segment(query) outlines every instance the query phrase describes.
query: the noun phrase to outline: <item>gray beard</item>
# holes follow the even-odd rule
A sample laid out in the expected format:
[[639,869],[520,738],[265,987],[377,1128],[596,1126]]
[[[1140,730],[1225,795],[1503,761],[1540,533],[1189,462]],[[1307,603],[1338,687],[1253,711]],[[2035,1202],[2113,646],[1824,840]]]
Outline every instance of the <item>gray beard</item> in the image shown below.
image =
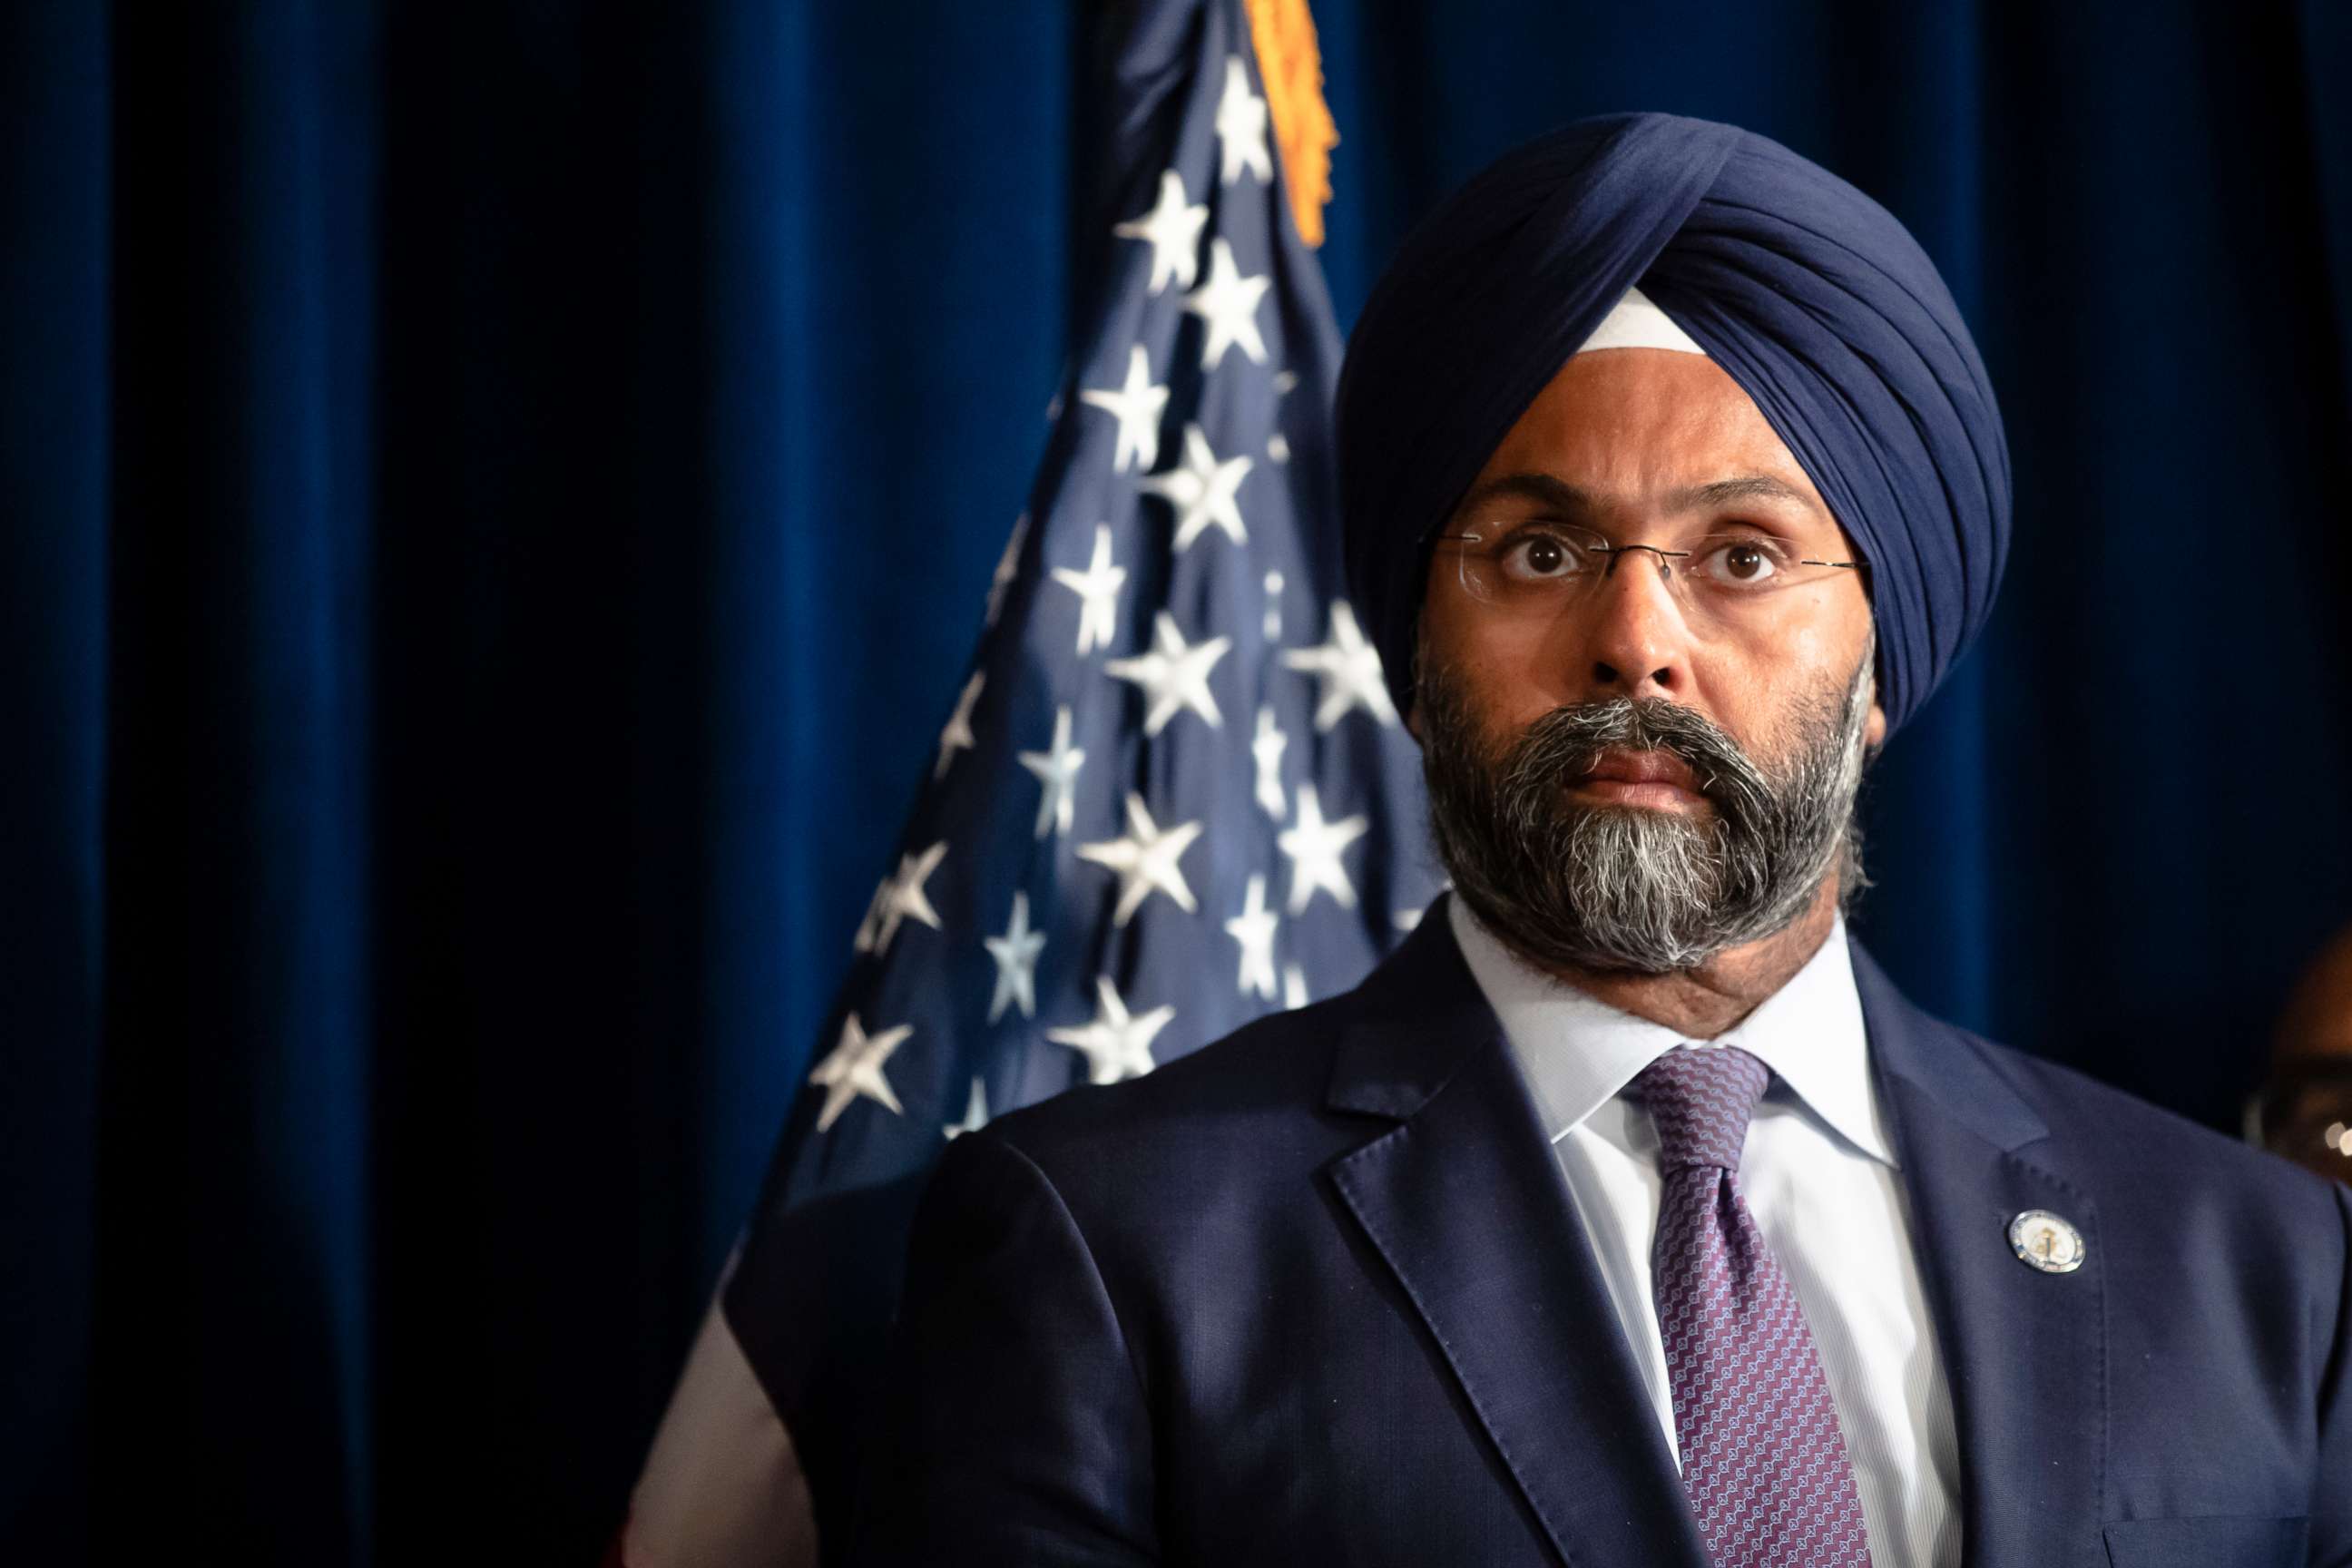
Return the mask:
[[[1498,756],[1489,756],[1460,684],[1423,651],[1417,695],[1434,840],[1458,895],[1483,922],[1538,964],[1656,973],[1688,969],[1725,951],[1780,931],[1810,906],[1831,871],[1839,869],[1841,902],[1864,887],[1854,805],[1866,757],[1865,731],[1874,682],[1871,647],[1844,689],[1811,692],[1793,710],[1784,770],[1768,774],[1712,721],[1666,699],[1621,700],[1562,707],[1538,720]],[[1715,812],[1703,819],[1639,807],[1578,805],[1562,794],[1606,749],[1664,750],[1688,763]]]

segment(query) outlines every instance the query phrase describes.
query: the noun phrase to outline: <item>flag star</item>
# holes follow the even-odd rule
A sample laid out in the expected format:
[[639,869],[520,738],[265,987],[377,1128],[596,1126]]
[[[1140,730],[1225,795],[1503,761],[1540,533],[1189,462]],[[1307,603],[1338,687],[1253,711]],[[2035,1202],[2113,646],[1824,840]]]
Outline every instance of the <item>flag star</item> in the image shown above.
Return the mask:
[[1133,658],[1106,661],[1105,668],[1110,675],[1143,687],[1150,700],[1143,726],[1146,737],[1156,737],[1177,712],[1188,709],[1204,719],[1212,729],[1221,728],[1223,716],[1206,682],[1211,669],[1231,647],[1231,638],[1219,636],[1188,647],[1172,616],[1163,609],[1156,616],[1154,649]]
[[1409,933],[1417,929],[1426,911],[1425,908],[1399,909],[1393,912],[1391,921],[1392,929],[1401,933]]
[[817,1123],[817,1131],[826,1132],[854,1099],[864,1097],[877,1100],[897,1115],[904,1112],[882,1069],[888,1058],[912,1032],[910,1026],[893,1026],[868,1037],[855,1012],[846,1015],[836,1047],[814,1069],[809,1081],[828,1089]]
[[1237,505],[1237,489],[1254,465],[1246,455],[1219,461],[1199,424],[1187,424],[1184,439],[1185,450],[1181,465],[1161,473],[1144,476],[1138,481],[1141,489],[1168,501],[1179,519],[1172,547],[1181,552],[1209,526],[1216,526],[1235,544],[1246,543],[1246,530]]
[[1125,383],[1117,389],[1081,388],[1081,402],[1111,414],[1118,423],[1114,470],[1124,472],[1136,464],[1148,470],[1158,462],[1160,420],[1170,395],[1167,385],[1151,384],[1146,348],[1139,344],[1131,346]]
[[1243,994],[1255,994],[1270,1000],[1277,994],[1273,942],[1280,918],[1265,905],[1265,878],[1261,874],[1252,874],[1246,887],[1245,906],[1242,914],[1224,921],[1224,930],[1241,945],[1238,987]]
[[983,938],[984,945],[997,965],[996,985],[988,1015],[988,1022],[995,1023],[1008,1005],[1017,1005],[1024,1017],[1034,1016],[1034,969],[1037,957],[1046,941],[1045,933],[1029,929],[1027,899],[1024,891],[1014,892],[1010,925],[1003,936]]
[[1283,982],[1284,1007],[1293,1010],[1306,1006],[1310,1000],[1303,967],[1296,963],[1284,965]]
[[1121,838],[1080,846],[1076,854],[1118,873],[1122,881],[1113,916],[1113,925],[1124,926],[1135,910],[1155,889],[1164,894],[1187,913],[1197,912],[1196,901],[1181,872],[1181,857],[1203,829],[1198,820],[1162,830],[1152,820],[1140,795],[1130,792],[1125,804],[1129,832]]
[[1046,1029],[1047,1039],[1078,1049],[1087,1058],[1089,1079],[1093,1084],[1108,1084],[1150,1072],[1155,1065],[1150,1048],[1154,1037],[1176,1016],[1173,1006],[1164,1005],[1139,1016],[1131,1016],[1108,976],[1097,976],[1098,1012],[1087,1025]]
[[945,856],[948,846],[941,840],[918,856],[902,856],[897,874],[884,881],[868,913],[872,927],[870,938],[859,951],[886,952],[903,917],[914,919],[938,931],[941,921],[929,900],[922,884]]
[[1076,654],[1083,658],[1098,646],[1108,647],[1116,635],[1118,598],[1127,576],[1126,570],[1112,563],[1112,529],[1106,523],[1097,525],[1094,551],[1089,565],[1083,570],[1062,567],[1053,568],[1053,578],[1080,595],[1081,606]]
[[1276,463],[1286,463],[1290,456],[1290,449],[1285,435],[1278,431],[1269,437],[1266,446],[1266,453],[1270,459]]
[[1182,178],[1171,168],[1161,173],[1156,205],[1143,216],[1114,225],[1114,234],[1120,237],[1144,240],[1152,248],[1149,293],[1159,294],[1171,281],[1188,289],[1196,279],[1198,243],[1208,216],[1207,205],[1189,205]]
[[[1216,369],[1228,347],[1238,345],[1254,363],[1265,363],[1268,356],[1255,320],[1258,305],[1273,281],[1268,274],[1244,278],[1240,274],[1229,242],[1221,237],[1212,242],[1210,274],[1206,283],[1182,298],[1183,309],[1201,317],[1206,329],[1201,362],[1204,371]],[[1160,387],[1159,393],[1163,403],[1167,391]],[[1130,368],[1129,384],[1134,382],[1134,370]],[[1153,459],[1147,456],[1144,466],[1149,467]]]
[[1262,637],[1268,642],[1277,641],[1282,634],[1282,595],[1285,585],[1284,574],[1279,570],[1270,570],[1265,575],[1263,582],[1264,608],[1262,618]]
[[857,927],[853,944],[854,952],[860,954],[873,951],[876,944],[876,935],[895,883],[895,877],[886,875],[877,887]]
[[1279,765],[1287,743],[1287,735],[1278,728],[1274,710],[1269,704],[1259,709],[1255,737],[1250,747],[1255,763],[1255,799],[1269,816],[1278,821],[1285,817],[1286,806]]
[[1034,832],[1036,838],[1045,837],[1050,824],[1057,834],[1069,833],[1074,817],[1074,781],[1086,757],[1085,752],[1071,745],[1071,709],[1066,705],[1057,708],[1054,734],[1047,752],[1019,752],[1016,759],[1040,780],[1043,786]]
[[1292,861],[1292,882],[1286,910],[1295,916],[1306,909],[1318,889],[1327,892],[1344,909],[1354,909],[1357,897],[1340,860],[1342,851],[1368,830],[1368,818],[1361,814],[1328,823],[1323,816],[1315,784],[1304,782],[1298,788],[1296,824],[1277,836],[1277,846]]
[[1221,149],[1221,184],[1233,184],[1245,169],[1260,183],[1270,182],[1273,176],[1272,156],[1267,140],[1268,110],[1265,100],[1251,91],[1245,65],[1238,56],[1229,56],[1223,91],[1214,116],[1214,129]]
[[1379,652],[1366,641],[1347,600],[1333,601],[1328,640],[1316,647],[1285,652],[1283,661],[1289,668],[1316,674],[1323,682],[1314,722],[1318,732],[1328,732],[1351,708],[1361,706],[1384,726],[1395,724],[1397,716],[1382,679]]
[[992,574],[987,604],[985,626],[992,628],[998,618],[1005,594],[1017,574],[1020,553],[1028,526],[1028,520],[1024,512],[1018,518],[1004,551]]
[[963,688],[951,716],[940,734],[934,779],[943,776],[957,751],[973,748],[976,740],[971,728],[971,715],[985,682],[984,672],[975,672]]
[[951,1140],[963,1133],[977,1131],[985,1126],[989,1120],[982,1079],[976,1078],[972,1080],[971,1094],[964,1120],[958,1123],[946,1124],[943,1131],[947,1139]]

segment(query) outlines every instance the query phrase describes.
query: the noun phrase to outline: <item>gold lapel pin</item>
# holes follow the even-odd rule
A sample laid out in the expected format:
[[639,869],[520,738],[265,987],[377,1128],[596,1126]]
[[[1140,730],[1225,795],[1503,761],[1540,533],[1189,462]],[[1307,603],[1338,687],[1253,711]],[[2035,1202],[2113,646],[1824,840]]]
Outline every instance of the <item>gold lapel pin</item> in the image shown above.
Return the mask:
[[2063,1216],[2042,1209],[2021,1211],[2010,1223],[2007,1235],[2015,1257],[2038,1271],[2054,1274],[2071,1273],[2081,1266],[2087,1249],[2080,1231]]

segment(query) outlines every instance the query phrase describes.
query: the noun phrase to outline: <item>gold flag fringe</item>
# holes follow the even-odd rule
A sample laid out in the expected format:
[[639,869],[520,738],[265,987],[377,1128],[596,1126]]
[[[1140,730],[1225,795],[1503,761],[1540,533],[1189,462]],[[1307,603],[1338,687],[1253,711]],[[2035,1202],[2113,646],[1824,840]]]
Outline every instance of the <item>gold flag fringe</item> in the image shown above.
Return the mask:
[[1307,0],[1245,0],[1252,35],[1297,230],[1308,246],[1319,247],[1324,238],[1323,209],[1331,198],[1330,150],[1339,142],[1336,124],[1322,94],[1323,77],[1317,37]]

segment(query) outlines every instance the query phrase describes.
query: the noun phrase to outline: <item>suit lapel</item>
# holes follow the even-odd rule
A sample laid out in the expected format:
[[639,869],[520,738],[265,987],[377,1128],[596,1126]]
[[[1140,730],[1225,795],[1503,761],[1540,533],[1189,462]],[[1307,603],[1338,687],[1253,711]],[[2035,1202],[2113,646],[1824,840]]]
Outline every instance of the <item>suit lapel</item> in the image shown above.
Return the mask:
[[[2030,1156],[2047,1153],[2048,1128],[1968,1036],[1916,1010],[1858,946],[1853,958],[1883,1100],[1890,1116],[1921,1269],[1954,1406],[1959,1450],[1964,1561],[1990,1568],[2026,1568],[2098,1560],[2106,1436],[2104,1254],[2095,1211],[2088,1196]],[[2072,1274],[2045,1274],[2016,1259],[2006,1236],[2011,1218],[2027,1209],[2047,1209],[2071,1221],[2085,1238],[2085,1261]]]
[[1501,1458],[1566,1563],[1706,1564],[1704,1548],[1589,1244],[1501,1028],[1459,955],[1440,906],[1430,910],[1413,937],[1358,994],[1366,1004],[1339,1046],[1328,1100],[1335,1109],[1398,1119],[1398,1125],[1332,1163],[1328,1173],[1346,1208],[1398,1279]]

